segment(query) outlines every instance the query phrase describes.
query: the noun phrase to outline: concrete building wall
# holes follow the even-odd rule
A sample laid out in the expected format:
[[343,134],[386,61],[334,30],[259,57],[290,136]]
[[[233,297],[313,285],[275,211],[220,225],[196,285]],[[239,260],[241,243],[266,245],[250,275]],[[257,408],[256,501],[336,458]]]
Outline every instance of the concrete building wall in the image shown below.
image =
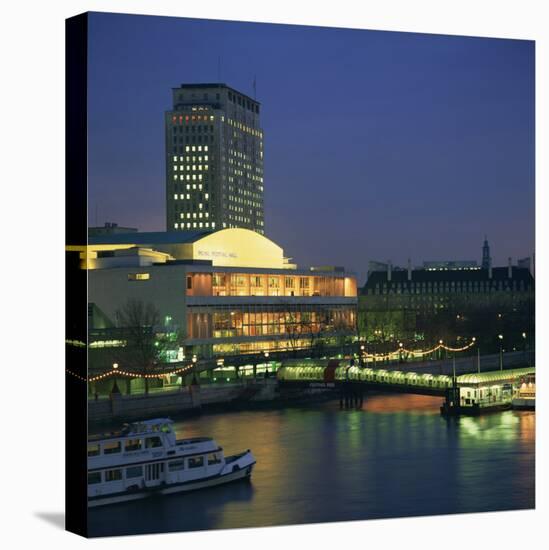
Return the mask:
[[[141,300],[146,303],[153,303],[163,318],[167,316],[172,317],[172,322],[183,330],[186,326],[185,295],[187,266],[152,266],[145,268],[120,268],[101,270],[93,270],[88,272],[88,291],[89,301],[96,304],[101,310],[106,315],[115,323],[116,311],[123,307],[128,300]],[[148,273],[150,278],[146,280],[129,280],[128,276],[137,273]]]

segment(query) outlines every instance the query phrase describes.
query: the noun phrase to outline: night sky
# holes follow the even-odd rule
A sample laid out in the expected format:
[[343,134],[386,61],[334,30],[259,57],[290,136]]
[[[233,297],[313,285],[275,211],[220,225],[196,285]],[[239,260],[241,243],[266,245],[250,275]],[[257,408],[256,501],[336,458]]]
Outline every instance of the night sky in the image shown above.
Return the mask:
[[494,265],[507,264],[507,257],[531,256],[534,246],[534,42],[401,33],[92,13],[90,20],[89,95],[89,224],[115,222],[148,231],[165,231],[164,111],[171,109],[171,88],[184,83],[218,82],[218,57],[221,81],[253,97],[253,81],[255,75],[265,138],[265,204],[266,234],[300,265],[342,265],[355,271],[363,284],[369,260],[392,261],[404,266],[409,256],[415,266],[424,260],[471,259],[480,261],[483,236],[488,234]]

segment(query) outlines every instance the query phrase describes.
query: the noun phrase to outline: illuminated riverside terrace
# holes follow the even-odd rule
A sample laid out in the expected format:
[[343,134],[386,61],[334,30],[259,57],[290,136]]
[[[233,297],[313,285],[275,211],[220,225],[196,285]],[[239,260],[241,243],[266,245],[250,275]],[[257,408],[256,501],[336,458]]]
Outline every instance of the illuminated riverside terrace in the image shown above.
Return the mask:
[[116,338],[117,330],[123,329],[117,319],[119,311],[131,300],[153,305],[158,310],[162,326],[154,329],[175,335],[181,347],[181,357],[202,359],[246,354],[306,349],[319,344],[334,345],[354,336],[356,324],[357,287],[354,275],[339,267],[323,267],[300,269],[285,256],[281,247],[259,233],[244,228],[233,228],[212,232],[135,233],[105,235],[89,238],[88,248],[74,248],[80,255],[82,267],[88,270],[90,328],[98,345],[117,345],[124,337]]

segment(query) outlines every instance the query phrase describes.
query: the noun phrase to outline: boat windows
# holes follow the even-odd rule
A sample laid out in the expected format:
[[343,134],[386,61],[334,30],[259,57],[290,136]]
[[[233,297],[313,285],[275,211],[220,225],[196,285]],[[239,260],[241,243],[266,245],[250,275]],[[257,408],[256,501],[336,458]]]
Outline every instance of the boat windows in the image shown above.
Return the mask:
[[125,451],[128,452],[140,450],[142,445],[142,440],[140,439],[128,439],[125,443]]
[[105,473],[105,482],[109,482],[121,480],[122,478],[122,470],[120,469],[114,469],[112,470],[106,470]]
[[121,444],[120,440],[115,442],[105,442],[103,445],[103,453],[106,454],[113,454],[121,452]]
[[152,437],[146,438],[145,442],[146,444],[146,448],[153,448],[162,447],[162,442],[160,437],[156,436]]
[[192,457],[188,459],[188,468],[195,468],[202,467],[204,464],[204,459],[203,455],[198,457]]
[[213,453],[209,455],[208,456],[208,465],[213,465],[221,463],[221,455],[218,453]]
[[101,483],[101,472],[91,472],[93,473],[88,473],[88,485],[94,484]]
[[181,460],[177,460],[170,462],[169,463],[169,471],[176,471],[183,470],[185,466],[184,465],[184,461],[182,458]]
[[100,445],[98,444],[90,444],[92,445],[88,445],[88,457],[97,456],[100,454]]
[[143,475],[143,467],[141,466],[132,466],[134,467],[130,467],[126,468],[126,479],[131,478],[142,477]]

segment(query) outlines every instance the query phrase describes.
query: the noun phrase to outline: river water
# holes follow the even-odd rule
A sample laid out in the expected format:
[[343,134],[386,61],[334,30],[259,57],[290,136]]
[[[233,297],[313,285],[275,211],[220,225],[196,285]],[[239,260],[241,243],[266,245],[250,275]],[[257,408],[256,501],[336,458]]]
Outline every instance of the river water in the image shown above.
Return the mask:
[[481,416],[446,419],[439,415],[440,398],[408,395],[380,395],[368,397],[361,410],[340,410],[338,400],[299,407],[213,414],[176,421],[177,437],[214,436],[227,455],[251,448],[257,460],[251,483],[242,482],[187,494],[173,495],[91,509],[89,513],[90,536],[101,536],[226,528],[268,526],[350,520],[533,508],[535,504],[535,414],[531,412],[508,411]]

